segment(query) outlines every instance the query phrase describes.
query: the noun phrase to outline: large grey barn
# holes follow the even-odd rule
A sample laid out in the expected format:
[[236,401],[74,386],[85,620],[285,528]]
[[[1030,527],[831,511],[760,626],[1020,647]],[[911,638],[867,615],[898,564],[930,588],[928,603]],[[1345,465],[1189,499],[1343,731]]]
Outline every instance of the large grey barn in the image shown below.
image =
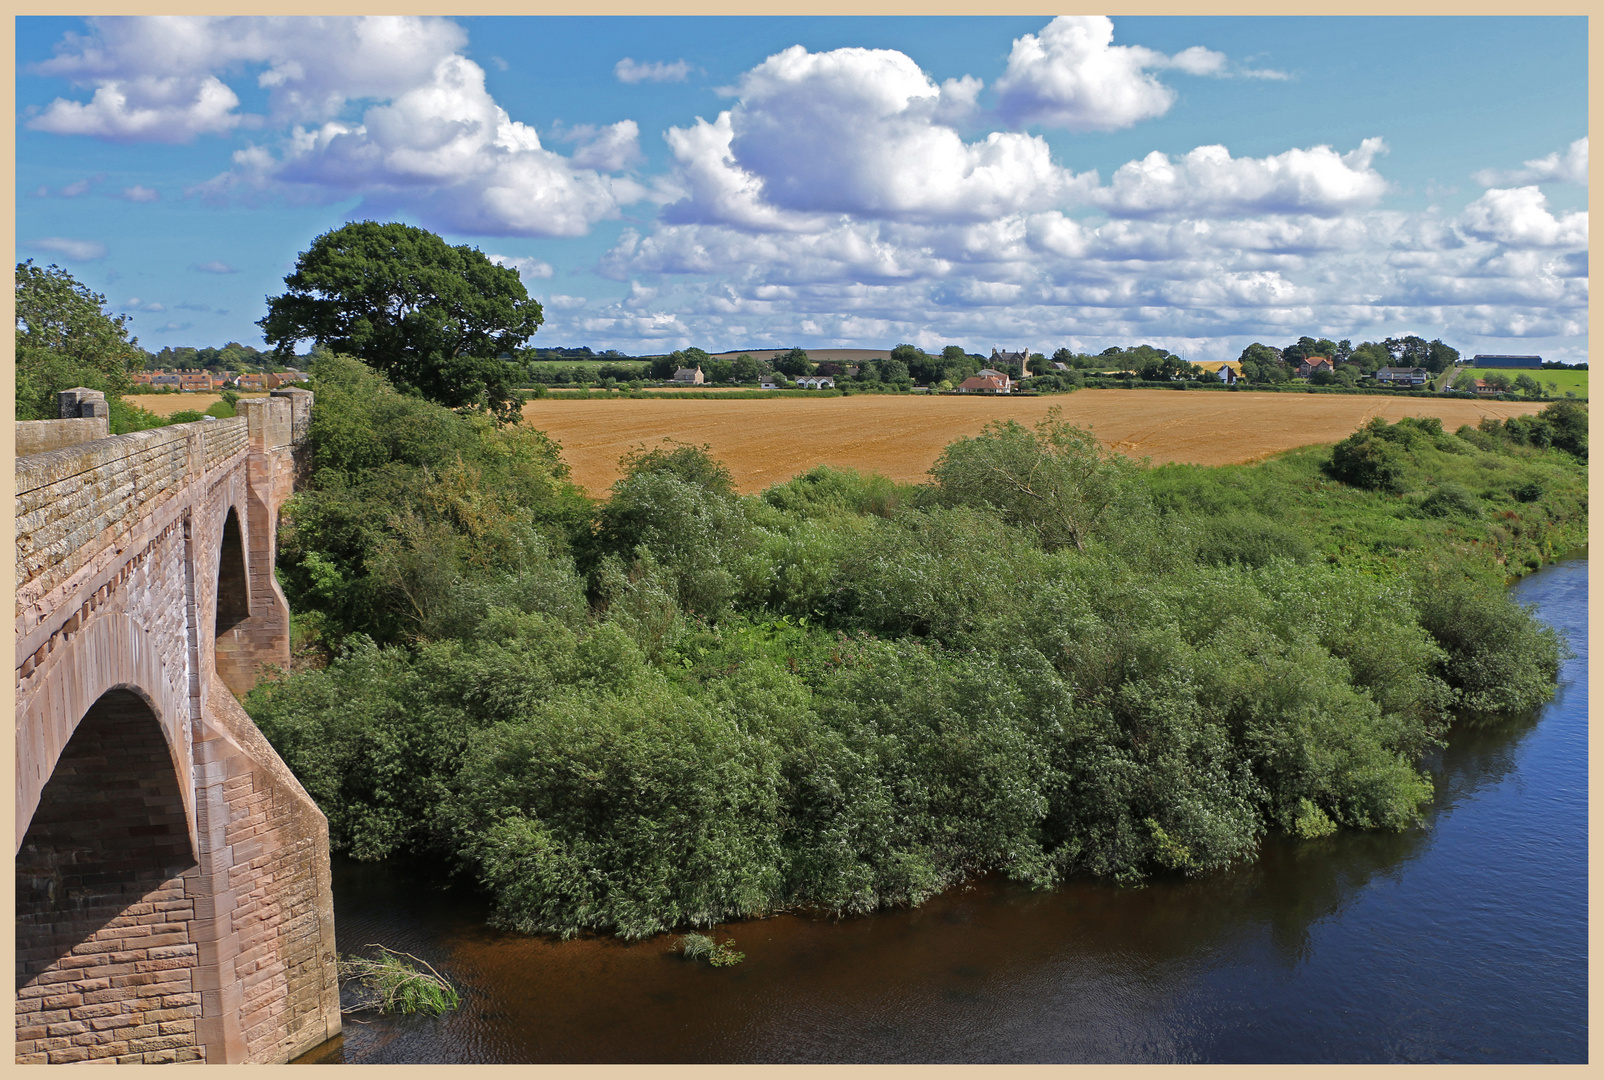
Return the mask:
[[1473,358],[1474,366],[1482,368],[1523,368],[1540,369],[1542,365],[1542,356],[1531,355],[1477,354]]

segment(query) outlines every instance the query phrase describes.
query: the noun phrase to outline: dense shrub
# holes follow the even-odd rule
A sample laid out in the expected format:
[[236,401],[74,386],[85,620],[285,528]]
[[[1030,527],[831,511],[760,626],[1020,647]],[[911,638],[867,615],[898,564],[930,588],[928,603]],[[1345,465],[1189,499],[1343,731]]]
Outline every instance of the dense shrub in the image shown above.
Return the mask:
[[549,561],[565,559],[577,541],[588,539],[590,507],[582,492],[570,482],[556,445],[541,432],[519,425],[499,427],[481,413],[460,413],[396,391],[370,369],[350,358],[325,353],[313,365],[318,389],[308,438],[313,467],[310,486],[286,504],[280,530],[279,573],[293,608],[316,611],[330,646],[349,633],[362,633],[382,643],[437,637],[466,625],[461,610],[471,597],[497,593],[501,604],[528,611],[569,604],[571,599],[534,597],[551,577]]
[[1310,449],[1250,467],[1140,469],[1053,416],[1034,430],[1002,423],[949,447],[920,488],[824,467],[747,497],[703,448],[673,444],[629,454],[608,501],[579,517],[550,442],[390,397],[359,368],[330,369],[341,416],[315,416],[319,471],[282,530],[297,616],[352,633],[325,669],[264,682],[246,699],[249,711],[329,816],[334,847],[368,859],[411,848],[451,860],[492,894],[496,924],[529,932],[644,935],[803,905],[846,913],[917,902],[973,874],[993,870],[1041,887],[1088,872],[1132,883],[1158,871],[1196,874],[1252,858],[1269,831],[1315,838],[1339,829],[1403,829],[1417,822],[1433,791],[1420,757],[1441,739],[1453,709],[1525,710],[1551,694],[1561,644],[1503,592],[1501,571],[1586,534],[1585,469],[1573,455],[1496,432],[1446,433],[1433,421],[1370,424],[1338,455]]
[[1456,568],[1433,568],[1421,573],[1418,606],[1420,622],[1446,653],[1441,665],[1442,676],[1454,690],[1459,706],[1477,711],[1500,712],[1528,710],[1542,704],[1551,694],[1563,648],[1555,632],[1537,622],[1502,589],[1491,588]]
[[1311,556],[1311,546],[1307,538],[1296,530],[1255,512],[1247,511],[1191,519],[1195,556],[1199,562],[1215,565],[1238,564],[1249,566],[1263,566],[1278,558],[1300,563],[1307,562]]
[[729,473],[696,447],[680,446],[632,455],[624,459],[625,475],[613,487],[610,498],[598,512],[595,545],[606,561],[601,572],[603,580],[616,580],[623,562],[637,561],[644,551],[666,572],[675,604],[694,615],[712,619],[724,611],[737,594],[738,582],[733,568],[750,540],[749,504],[733,494]]
[[1446,443],[1439,419],[1406,417],[1393,426],[1380,417],[1375,417],[1362,429],[1333,447],[1330,468],[1331,474],[1346,483],[1365,489],[1395,493],[1403,490],[1403,480],[1409,472],[1410,455],[1430,446],[1442,447]]
[[1482,505],[1477,496],[1462,485],[1451,481],[1445,481],[1436,486],[1421,502],[1419,509],[1425,515],[1435,517],[1450,517],[1454,516],[1477,518],[1482,517]]

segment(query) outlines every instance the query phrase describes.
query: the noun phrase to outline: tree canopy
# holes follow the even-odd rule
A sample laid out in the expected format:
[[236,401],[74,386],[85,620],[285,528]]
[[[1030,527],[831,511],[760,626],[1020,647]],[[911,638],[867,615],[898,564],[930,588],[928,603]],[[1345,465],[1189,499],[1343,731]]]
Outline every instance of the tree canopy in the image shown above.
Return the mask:
[[[59,266],[36,267],[31,259],[16,266],[15,289],[16,317],[16,365],[15,418],[19,420],[51,419],[57,416],[55,396],[59,391],[81,385],[104,391],[116,412],[116,398],[129,387],[128,367],[145,362],[146,355],[128,333],[128,315],[109,315],[104,309],[105,297],[88,288]],[[113,430],[119,429],[119,415],[113,415]]]
[[283,295],[268,298],[268,314],[257,322],[280,358],[291,354],[296,343],[307,339],[359,358],[385,374],[399,388],[452,408],[486,408],[503,422],[517,419],[519,406],[513,387],[521,369],[509,358],[543,323],[541,304],[529,298],[515,270],[497,265],[475,247],[449,245],[435,234],[403,223],[355,222],[319,236],[299,258]]
[[794,347],[785,353],[775,356],[772,362],[773,368],[789,376],[801,376],[811,374],[815,365],[810,361],[806,352],[801,347]]

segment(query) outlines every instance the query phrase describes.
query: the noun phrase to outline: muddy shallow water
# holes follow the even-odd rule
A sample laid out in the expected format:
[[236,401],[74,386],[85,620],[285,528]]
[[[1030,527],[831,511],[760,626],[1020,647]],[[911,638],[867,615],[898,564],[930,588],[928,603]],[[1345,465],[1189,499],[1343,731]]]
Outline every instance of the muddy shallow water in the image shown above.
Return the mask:
[[840,921],[789,915],[719,927],[747,955],[744,963],[723,970],[681,960],[668,937],[628,945],[609,938],[561,942],[488,931],[483,901],[464,887],[442,888],[416,866],[335,862],[334,888],[340,950],[378,942],[423,956],[463,988],[464,1007],[442,1018],[351,1018],[343,1035],[300,1060],[307,1062],[1575,1062],[1586,1061],[1587,563],[1576,559],[1531,576],[1516,589],[1569,635],[1572,650],[1555,701],[1539,714],[1483,727],[1460,726],[1430,763],[1439,790],[1426,828],[1402,834],[1344,834],[1308,844],[1269,840],[1257,864],[1197,880],[1160,880],[1138,890],[1081,882],[1045,894],[986,878],[919,907]]

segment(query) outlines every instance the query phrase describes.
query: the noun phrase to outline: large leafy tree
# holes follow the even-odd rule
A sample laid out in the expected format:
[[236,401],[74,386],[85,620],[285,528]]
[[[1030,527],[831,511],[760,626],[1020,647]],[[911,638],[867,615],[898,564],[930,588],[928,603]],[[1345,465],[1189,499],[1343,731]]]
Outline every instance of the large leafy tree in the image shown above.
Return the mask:
[[792,377],[811,374],[816,366],[809,360],[806,352],[801,347],[794,347],[787,352],[773,358],[772,363],[774,369]]
[[533,335],[544,319],[540,304],[529,298],[515,270],[493,264],[480,250],[464,245],[452,246],[433,233],[400,223],[358,222],[319,236],[298,260],[283,295],[268,298],[268,314],[258,322],[279,357],[287,357],[299,341],[310,340],[364,360],[401,388],[452,408],[487,408],[501,422],[516,421],[520,407],[513,388],[522,369],[510,359],[513,351]]
[[16,328],[16,419],[49,419],[56,416],[55,396],[58,391],[81,385],[104,391],[112,398],[129,388],[128,367],[144,363],[146,356],[129,335],[126,315],[111,316],[104,311],[105,297],[92,291],[59,266],[37,267],[31,259],[17,265],[15,278]]

